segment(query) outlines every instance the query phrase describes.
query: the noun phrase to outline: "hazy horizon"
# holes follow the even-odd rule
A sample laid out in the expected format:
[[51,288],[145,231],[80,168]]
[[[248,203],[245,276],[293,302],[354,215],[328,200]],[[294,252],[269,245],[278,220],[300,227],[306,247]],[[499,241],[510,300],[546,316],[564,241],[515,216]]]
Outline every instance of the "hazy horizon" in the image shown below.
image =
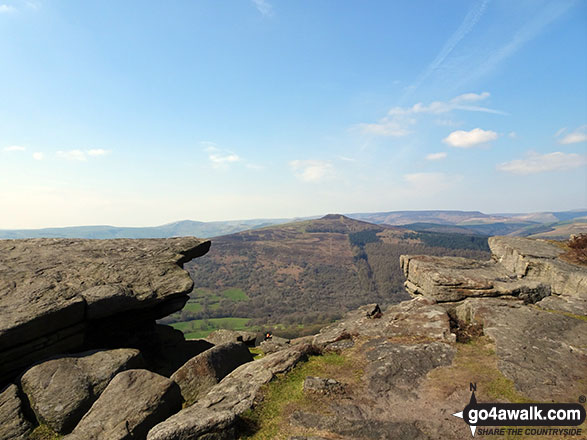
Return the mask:
[[64,0],[0,0],[0,47],[4,68],[0,70],[0,229],[30,229],[75,226],[112,225],[134,227],[161,225],[185,219],[207,221],[308,217],[323,213],[379,212],[409,210],[462,210],[488,213],[568,211],[587,204],[587,2],[568,0],[477,0],[393,2],[252,0],[155,2],[71,2]]
[[438,209],[389,210],[383,210],[367,212],[327,212],[303,216],[281,217],[264,217],[229,219],[217,219],[204,221],[197,219],[181,219],[159,224],[145,224],[141,225],[129,224],[77,224],[53,226],[43,226],[36,228],[0,228],[0,230],[56,229],[65,228],[103,227],[126,228],[153,228],[185,222],[220,223],[257,221],[300,220],[314,218],[320,218],[326,215],[333,214],[338,214],[347,216],[352,215],[403,212],[480,212],[485,215],[491,216],[522,215],[526,215],[539,214],[553,212],[574,212],[587,211],[587,208],[575,208],[575,209],[560,211],[556,210],[552,210],[532,212],[486,212],[478,210]]

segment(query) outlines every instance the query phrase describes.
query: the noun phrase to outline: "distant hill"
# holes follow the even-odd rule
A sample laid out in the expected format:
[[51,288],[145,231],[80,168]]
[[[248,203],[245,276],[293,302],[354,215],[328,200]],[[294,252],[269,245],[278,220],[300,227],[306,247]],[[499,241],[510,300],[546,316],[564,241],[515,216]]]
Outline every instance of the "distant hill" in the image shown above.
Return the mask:
[[[325,323],[360,305],[373,302],[384,304],[396,303],[408,297],[403,288],[404,277],[399,264],[399,255],[405,254],[454,255],[485,259],[489,257],[487,236],[449,233],[421,232],[385,225],[378,225],[338,215],[328,215],[320,219],[281,224],[214,238],[208,255],[185,264],[199,288],[192,295],[192,299],[181,314],[174,317],[176,321],[204,320],[229,317],[248,318],[258,325],[270,324],[286,328],[303,323],[306,327]],[[187,328],[182,322],[178,328]],[[195,330],[201,328],[199,321]]]
[[202,238],[229,234],[245,230],[263,227],[292,221],[292,219],[255,219],[249,220],[203,222],[186,220],[153,227],[125,227],[103,226],[87,226],[37,229],[5,230],[0,230],[0,239],[39,238],[79,238],[100,239],[123,238],[165,238],[183,236],[194,236]]
[[[489,235],[514,235],[525,236],[554,230],[560,222],[562,226],[571,222],[581,222],[581,218],[587,218],[587,210],[578,210],[563,212],[485,214],[477,211],[435,210],[423,211],[395,211],[372,213],[358,213],[346,215],[347,217],[380,225],[403,226],[420,231],[433,231],[440,232]],[[37,238],[86,238],[97,239],[120,238],[164,238],[180,236],[193,236],[207,238],[226,235],[247,230],[287,223],[298,220],[313,220],[318,216],[293,219],[251,219],[245,220],[204,222],[187,220],[151,227],[79,226],[56,228],[5,230],[0,230],[0,239]],[[569,238],[563,233],[574,228],[559,228],[561,236],[554,234],[562,239]]]

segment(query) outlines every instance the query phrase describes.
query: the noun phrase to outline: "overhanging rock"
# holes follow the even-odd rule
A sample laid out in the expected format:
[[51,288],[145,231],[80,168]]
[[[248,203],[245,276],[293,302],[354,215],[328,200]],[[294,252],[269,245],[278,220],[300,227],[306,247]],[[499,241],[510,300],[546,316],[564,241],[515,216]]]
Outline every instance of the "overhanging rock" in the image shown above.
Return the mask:
[[143,240],[124,239],[104,240],[52,239],[0,240],[0,363],[0,384],[32,363],[56,354],[78,350],[84,347],[87,333],[102,322],[122,317],[126,320],[132,315],[138,321],[151,321],[181,309],[187,300],[194,283],[182,266],[185,262],[205,254],[210,246],[210,242],[192,237]]

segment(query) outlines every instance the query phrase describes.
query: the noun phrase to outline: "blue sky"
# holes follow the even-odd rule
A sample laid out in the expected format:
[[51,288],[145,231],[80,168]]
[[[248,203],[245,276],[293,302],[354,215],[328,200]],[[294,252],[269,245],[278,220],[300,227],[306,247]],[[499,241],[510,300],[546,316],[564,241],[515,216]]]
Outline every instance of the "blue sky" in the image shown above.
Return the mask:
[[530,212],[587,207],[587,4],[586,0],[368,1],[329,0],[119,1],[0,0],[0,229],[97,224],[155,225],[182,219],[201,221],[416,209],[458,209],[491,212]]

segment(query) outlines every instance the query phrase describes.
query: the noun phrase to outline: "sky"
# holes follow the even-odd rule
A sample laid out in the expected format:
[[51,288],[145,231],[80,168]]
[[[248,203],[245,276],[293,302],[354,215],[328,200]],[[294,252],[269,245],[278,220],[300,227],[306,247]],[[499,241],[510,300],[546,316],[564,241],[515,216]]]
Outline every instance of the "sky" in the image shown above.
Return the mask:
[[478,210],[488,213],[556,211],[587,208],[587,0],[541,0],[369,0],[232,0],[122,1],[0,0],[0,229],[86,225],[148,226],[186,219],[205,221],[256,218],[283,218],[338,213],[441,209]]

